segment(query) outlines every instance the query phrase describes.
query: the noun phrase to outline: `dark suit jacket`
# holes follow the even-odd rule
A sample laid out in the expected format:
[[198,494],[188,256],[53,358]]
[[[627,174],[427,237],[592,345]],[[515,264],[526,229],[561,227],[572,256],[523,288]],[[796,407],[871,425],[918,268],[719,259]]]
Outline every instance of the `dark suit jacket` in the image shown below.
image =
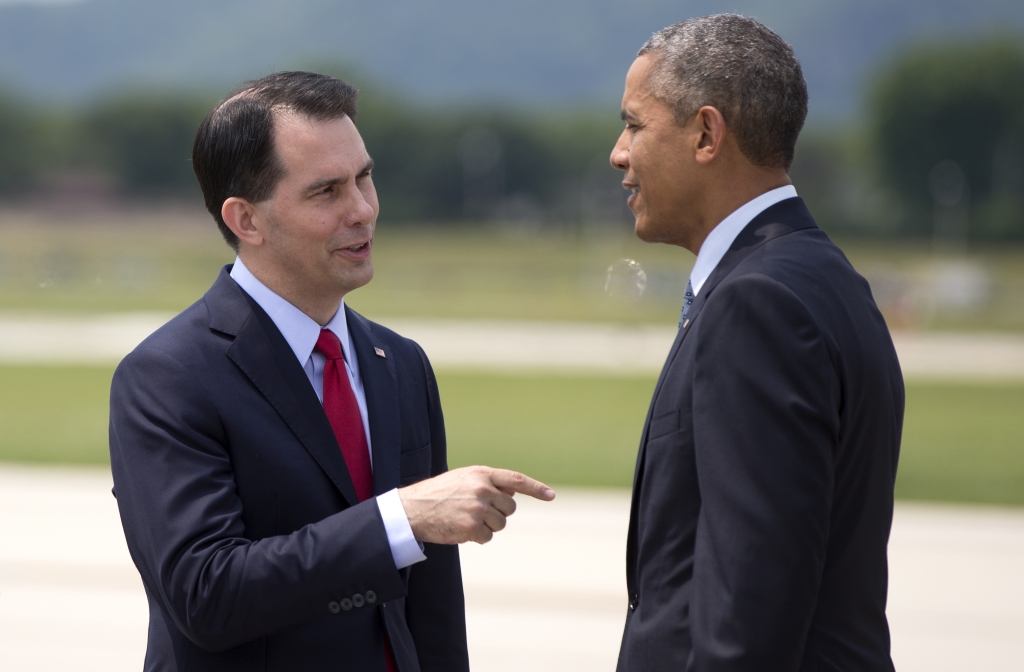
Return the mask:
[[892,669],[886,614],[887,552],[904,403],[902,376],[887,328],[864,281],[815,223],[800,198],[778,202],[754,219],[740,234],[699,293],[675,341],[658,382],[642,436],[635,477],[627,551],[627,581],[630,600],[618,671],[876,671]]
[[[155,333],[119,364],[111,390],[110,449],[115,491],[129,549],[142,577],[151,607],[146,671],[384,670],[383,622],[401,672],[468,670],[463,594],[457,546],[426,545],[427,560],[401,571],[396,569],[376,501],[359,502],[324,410],[295,355],[266,313],[230,278],[226,267],[206,296]],[[349,310],[347,320],[366,393],[373,455],[375,494],[446,471],[446,443],[435,378],[419,346]],[[347,610],[338,607],[358,595],[369,604]]]

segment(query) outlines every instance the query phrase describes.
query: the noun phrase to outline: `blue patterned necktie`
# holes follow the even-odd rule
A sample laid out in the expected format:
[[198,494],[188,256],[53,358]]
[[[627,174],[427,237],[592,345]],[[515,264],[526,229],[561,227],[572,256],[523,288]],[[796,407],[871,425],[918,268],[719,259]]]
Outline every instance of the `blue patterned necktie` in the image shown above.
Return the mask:
[[688,282],[685,293],[678,326],[681,328],[695,299],[695,295],[693,291],[691,282],[689,280]]

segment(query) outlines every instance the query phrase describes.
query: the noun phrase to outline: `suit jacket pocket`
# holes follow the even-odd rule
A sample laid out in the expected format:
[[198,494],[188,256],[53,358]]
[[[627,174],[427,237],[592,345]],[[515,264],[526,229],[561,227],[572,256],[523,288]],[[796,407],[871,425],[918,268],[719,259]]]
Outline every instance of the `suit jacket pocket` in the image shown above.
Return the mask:
[[680,415],[678,409],[671,409],[653,417],[651,420],[648,435],[648,441],[655,439],[680,429]]
[[405,486],[428,477],[430,473],[431,461],[431,444],[428,444],[421,448],[406,452],[401,453],[401,485]]

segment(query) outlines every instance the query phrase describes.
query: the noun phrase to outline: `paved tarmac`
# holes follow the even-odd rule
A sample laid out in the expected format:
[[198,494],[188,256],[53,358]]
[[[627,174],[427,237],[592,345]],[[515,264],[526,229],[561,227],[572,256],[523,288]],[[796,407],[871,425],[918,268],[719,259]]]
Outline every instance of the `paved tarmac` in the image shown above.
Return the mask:
[[[0,465],[0,670],[13,672],[102,671],[141,670],[145,647],[147,611],[144,593],[125,546],[107,471],[98,469],[64,469]],[[474,672],[613,670],[625,612],[624,550],[628,511],[628,492],[561,488],[555,502],[545,504],[525,499],[506,530],[485,546],[462,546],[471,658]],[[889,611],[896,668],[902,672],[1021,671],[1024,653],[1024,510],[901,504],[897,508],[890,547],[891,582]]]

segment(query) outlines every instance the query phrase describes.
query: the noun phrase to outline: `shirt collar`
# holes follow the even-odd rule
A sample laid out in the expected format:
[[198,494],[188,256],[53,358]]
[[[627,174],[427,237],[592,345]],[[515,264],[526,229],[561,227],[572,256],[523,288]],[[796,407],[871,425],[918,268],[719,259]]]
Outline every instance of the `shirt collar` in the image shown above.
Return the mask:
[[[266,312],[283,336],[302,366],[309,360],[318,339],[321,328],[319,324],[292,304],[267,287],[248,270],[240,258],[236,258],[230,274],[233,280],[256,301],[259,306]],[[351,341],[348,329],[344,301],[342,301],[337,312],[325,328],[329,329],[339,338],[348,363],[351,367],[354,363],[352,356]]]
[[783,200],[798,196],[794,186],[788,185],[766,192],[746,203],[729,215],[712,230],[700,248],[690,277],[690,281],[694,296],[698,295],[701,288],[742,230],[757,216],[768,208]]

